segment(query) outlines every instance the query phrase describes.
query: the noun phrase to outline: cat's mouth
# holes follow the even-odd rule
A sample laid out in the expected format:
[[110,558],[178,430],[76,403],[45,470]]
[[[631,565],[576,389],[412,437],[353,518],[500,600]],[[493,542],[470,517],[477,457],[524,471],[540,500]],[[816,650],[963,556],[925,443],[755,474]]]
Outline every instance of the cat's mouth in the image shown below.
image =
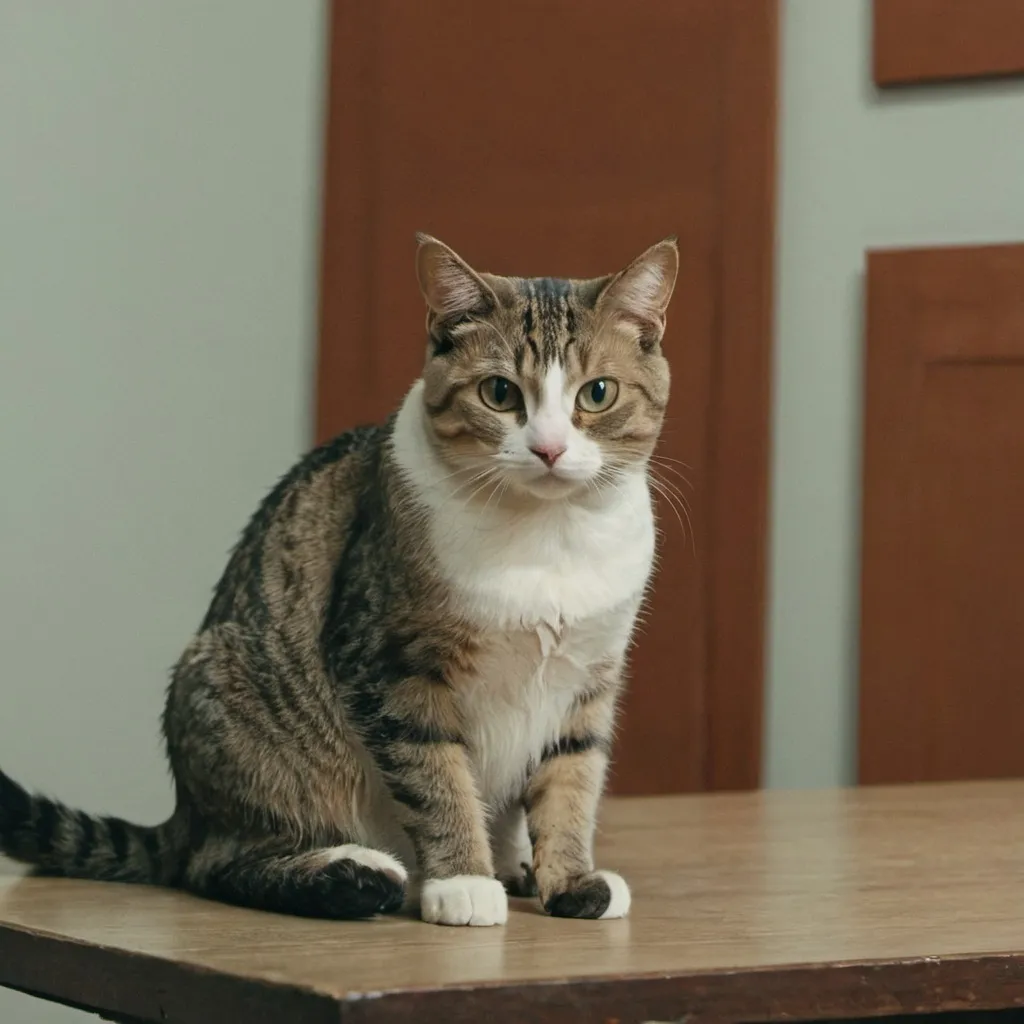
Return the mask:
[[587,486],[588,478],[578,472],[569,471],[556,466],[545,469],[531,471],[529,474],[517,475],[515,482],[520,488],[537,497],[549,500],[555,500],[566,497]]
[[[600,467],[588,464],[586,460],[558,460],[554,465],[546,466],[536,459],[527,460],[503,453],[496,457],[497,465],[491,464],[492,477],[487,471],[470,467],[478,474],[482,472],[489,480],[498,485],[499,492],[504,491],[533,499],[558,500],[586,490],[592,491],[600,475]],[[486,497],[489,488],[484,485],[479,492]]]

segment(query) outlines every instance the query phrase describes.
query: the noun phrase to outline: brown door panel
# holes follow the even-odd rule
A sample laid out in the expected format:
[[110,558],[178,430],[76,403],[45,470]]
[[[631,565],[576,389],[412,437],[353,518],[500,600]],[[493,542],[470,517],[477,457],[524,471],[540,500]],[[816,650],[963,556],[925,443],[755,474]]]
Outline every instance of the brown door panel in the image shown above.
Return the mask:
[[[463,0],[337,0],[333,7],[325,201],[317,434],[321,437],[388,414],[421,370],[424,310],[413,276],[413,232],[423,229],[445,240],[480,269],[513,274],[583,276],[614,271],[665,234],[679,233],[682,263],[665,345],[674,373],[673,397],[660,454],[669,460],[663,476],[688,496],[689,524],[663,502],[661,563],[648,616],[636,650],[612,785],[621,792],[667,792],[756,784],[759,764],[764,507],[766,493],[772,157],[774,146],[775,4],[761,0],[648,0],[635,4],[542,0],[472,5]],[[729,650],[715,657],[727,629]]]
[[864,783],[1024,776],[1024,487],[1024,245],[876,252],[869,255],[865,428],[860,699],[860,778]]

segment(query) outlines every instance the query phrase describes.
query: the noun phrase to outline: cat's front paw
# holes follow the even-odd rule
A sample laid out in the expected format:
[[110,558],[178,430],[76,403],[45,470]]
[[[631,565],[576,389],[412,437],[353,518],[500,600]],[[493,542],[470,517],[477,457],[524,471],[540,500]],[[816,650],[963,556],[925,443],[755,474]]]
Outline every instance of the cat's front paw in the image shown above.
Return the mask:
[[553,893],[544,902],[545,910],[553,916],[560,917],[595,919],[611,919],[625,917],[630,909],[631,897],[627,883],[620,875],[609,871],[595,871],[572,879],[564,890]]
[[428,879],[423,884],[420,897],[422,919],[429,923],[457,926],[480,926],[503,925],[507,922],[508,908],[507,895],[501,882],[490,876],[466,875],[443,879]]

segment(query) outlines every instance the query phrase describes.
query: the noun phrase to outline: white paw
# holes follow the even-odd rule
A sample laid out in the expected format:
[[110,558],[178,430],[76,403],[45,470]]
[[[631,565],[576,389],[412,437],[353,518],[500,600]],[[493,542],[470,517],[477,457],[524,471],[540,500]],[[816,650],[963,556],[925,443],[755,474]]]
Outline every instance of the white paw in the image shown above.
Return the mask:
[[600,870],[593,873],[597,876],[602,878],[608,886],[611,894],[611,898],[607,909],[600,915],[600,919],[612,919],[625,917],[628,913],[631,905],[631,896],[629,888],[624,879],[615,872]]
[[408,878],[407,870],[396,858],[382,851],[356,844],[346,844],[327,849],[328,862],[332,863],[339,860],[350,860],[356,863],[389,876],[400,883],[405,884]]
[[428,879],[423,884],[420,897],[422,919],[429,923],[462,926],[487,926],[505,924],[507,920],[508,906],[506,893],[501,882],[489,876],[466,875],[445,879]]

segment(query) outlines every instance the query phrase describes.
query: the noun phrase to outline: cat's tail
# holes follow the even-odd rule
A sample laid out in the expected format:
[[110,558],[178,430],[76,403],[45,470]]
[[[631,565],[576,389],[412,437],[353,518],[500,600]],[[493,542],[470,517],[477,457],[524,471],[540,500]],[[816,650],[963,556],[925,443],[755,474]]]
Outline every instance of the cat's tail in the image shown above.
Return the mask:
[[15,860],[31,865],[46,875],[110,881],[171,885],[180,874],[187,836],[181,822],[175,817],[156,827],[139,826],[113,817],[94,817],[41,796],[32,795],[0,770],[0,852]]

